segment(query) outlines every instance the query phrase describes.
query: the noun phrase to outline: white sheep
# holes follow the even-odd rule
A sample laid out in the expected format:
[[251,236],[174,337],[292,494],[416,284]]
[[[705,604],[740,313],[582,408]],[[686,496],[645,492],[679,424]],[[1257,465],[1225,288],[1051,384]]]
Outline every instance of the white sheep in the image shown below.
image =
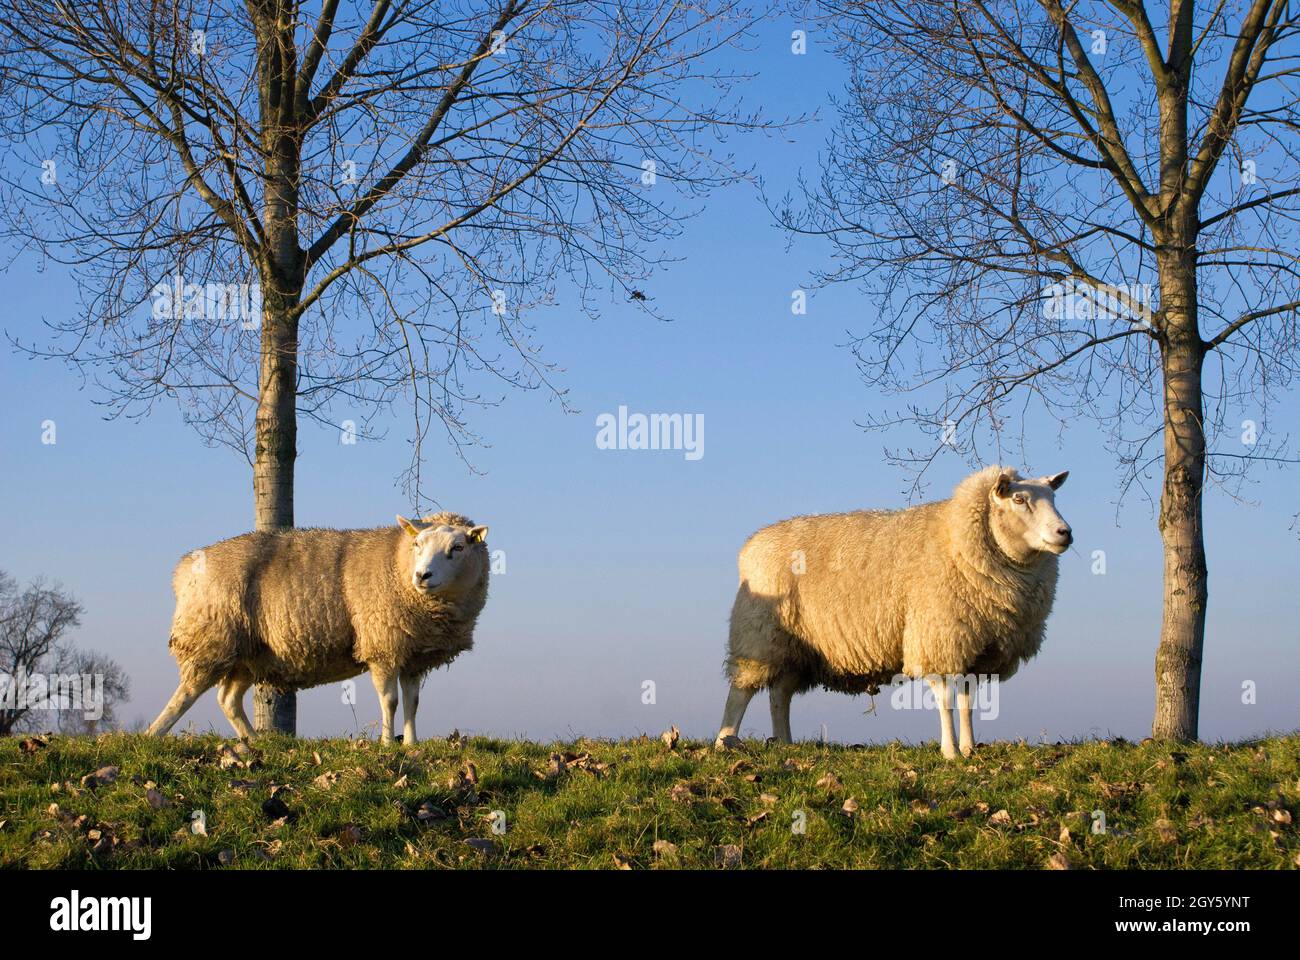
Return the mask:
[[415,718],[421,681],[429,670],[446,664],[472,646],[473,628],[486,600],[489,575],[486,529],[459,515],[443,512],[414,523],[399,516],[396,526],[363,530],[301,529],[248,533],[190,553],[177,565],[172,579],[177,603],[168,644],[181,670],[180,686],[147,732],[163,736],[208,688],[217,685],[220,705],[240,737],[253,735],[242,702],[246,689],[258,682],[288,691],[348,679],[369,669],[382,707],[382,741],[391,742],[400,685],[404,709],[404,743],[416,743]]
[[848,693],[872,692],[901,674],[928,680],[940,708],[941,750],[947,759],[956,757],[949,692],[955,685],[960,716],[960,752],[968,757],[973,749],[970,684],[951,681],[976,675],[1008,678],[1040,648],[1058,577],[1058,557],[1072,543],[1072,530],[1055,508],[1054,495],[1068,473],[1028,481],[1009,468],[993,466],[965,478],[949,500],[898,510],[797,517],[759,530],[746,542],[739,555],[740,584],[731,615],[726,671],[731,682],[717,743],[736,735],[746,707],[757,689],[769,688],[774,738],[791,742],[789,711],[792,696],[818,685]]

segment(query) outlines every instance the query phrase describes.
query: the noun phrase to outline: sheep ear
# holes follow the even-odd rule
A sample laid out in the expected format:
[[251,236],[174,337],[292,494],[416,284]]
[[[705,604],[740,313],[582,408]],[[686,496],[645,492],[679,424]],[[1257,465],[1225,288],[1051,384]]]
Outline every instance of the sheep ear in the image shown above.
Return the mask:
[[489,527],[480,525],[472,527],[468,532],[468,538],[470,542],[480,543],[485,542]]
[[1046,481],[1053,490],[1059,489],[1063,485],[1069,474],[1068,469],[1050,477],[1045,478]]
[[417,537],[420,531],[411,521],[400,515],[396,515],[396,519],[398,524],[406,533],[412,537]]
[[1008,473],[1004,472],[999,474],[994,486],[993,491],[996,496],[1006,498],[1010,493],[1011,478]]

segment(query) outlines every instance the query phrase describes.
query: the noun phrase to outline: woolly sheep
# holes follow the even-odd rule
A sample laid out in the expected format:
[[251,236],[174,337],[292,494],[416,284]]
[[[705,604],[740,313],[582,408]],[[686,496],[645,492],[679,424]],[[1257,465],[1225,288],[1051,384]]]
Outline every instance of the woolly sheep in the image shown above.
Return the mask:
[[868,511],[791,518],[757,531],[739,553],[740,584],[731,615],[726,671],[731,683],[717,742],[736,736],[746,707],[757,690],[768,687],[774,738],[791,742],[789,711],[792,696],[818,685],[848,693],[874,692],[900,674],[927,679],[939,705],[941,749],[946,759],[956,757],[948,691],[955,687],[960,721],[960,752],[968,757],[973,750],[970,685],[953,680],[975,674],[1008,678],[1040,649],[1057,582],[1058,558],[1072,543],[1072,530],[1055,508],[1054,495],[1068,473],[1030,480],[1010,468],[991,466],[969,476],[957,486],[951,499],[896,511]]
[[177,564],[173,577],[176,604],[169,645],[181,671],[180,685],[148,733],[163,736],[205,691],[216,684],[220,705],[240,737],[253,735],[242,704],[245,691],[256,682],[291,690],[347,679],[369,670],[380,700],[383,742],[392,741],[399,684],[404,705],[404,744],[416,743],[415,720],[420,685],[427,671],[446,664],[472,646],[473,627],[486,599],[490,571],[485,528],[457,514],[442,512],[413,522],[398,515],[396,526],[362,530],[301,529],[243,534],[191,553]]

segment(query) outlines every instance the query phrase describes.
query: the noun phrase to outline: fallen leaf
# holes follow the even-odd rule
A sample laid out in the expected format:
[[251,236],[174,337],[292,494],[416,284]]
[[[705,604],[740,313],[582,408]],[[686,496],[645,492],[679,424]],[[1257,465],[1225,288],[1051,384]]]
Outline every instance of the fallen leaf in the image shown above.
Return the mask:
[[407,787],[409,783],[409,776],[404,774],[398,780],[393,783],[393,787],[397,789],[403,789]]
[[742,849],[739,845],[729,844],[713,848],[713,860],[714,866],[724,869],[734,869],[740,867],[742,860]]
[[426,800],[421,805],[415,815],[415,819],[422,823],[428,823],[437,820],[447,819],[448,815],[441,807],[437,806],[430,800]]
[[747,827],[751,827],[755,826],[770,816],[770,811],[764,810],[748,817],[745,822]]
[[1064,853],[1058,852],[1049,857],[1047,864],[1047,869],[1054,870],[1071,870],[1071,865],[1067,857]]
[[297,817],[278,796],[272,796],[262,803],[262,811],[270,820],[280,822],[292,822]]
[[761,802],[768,806],[774,806],[778,801],[777,795],[769,793],[762,793],[759,797],[760,802]]
[[834,773],[827,773],[816,781],[816,786],[833,792],[842,789],[843,785]]
[[844,814],[850,818],[854,817],[859,812],[859,805],[854,797],[849,797],[844,802],[841,809]]
[[223,849],[218,854],[217,858],[220,865],[224,866],[228,866],[234,863],[235,857],[234,851],[229,849]]
[[990,818],[990,823],[1001,825],[1011,825],[1012,819],[1007,809],[1003,808],[995,812]]
[[336,771],[327,771],[316,777],[313,781],[313,786],[319,789],[328,790],[338,783],[341,778],[341,774]]
[[676,784],[670,789],[669,794],[670,799],[680,802],[691,802],[699,792],[699,788],[694,785],[684,781]]
[[81,778],[81,787],[92,789],[97,787],[114,783],[118,777],[120,771],[118,766],[105,766]]
[[631,860],[620,853],[614,852],[612,858],[617,869],[622,870],[632,870],[633,868]]
[[1177,834],[1174,823],[1166,819],[1157,819],[1153,825],[1159,839],[1164,843],[1177,843]]
[[663,860],[667,860],[676,858],[678,853],[678,848],[674,843],[661,839],[654,841],[652,849],[656,857]]
[[680,732],[676,726],[672,725],[669,729],[663,732],[660,739],[662,740],[670,751],[675,750],[680,738]]
[[339,831],[337,839],[343,847],[352,847],[362,842],[363,838],[363,832],[360,826],[353,824],[347,824]]
[[153,809],[158,810],[170,807],[171,803],[160,793],[156,789],[150,788],[146,790],[146,799],[149,806]]
[[497,852],[497,846],[492,840],[483,838],[469,838],[463,842],[478,853],[488,857],[494,856]]

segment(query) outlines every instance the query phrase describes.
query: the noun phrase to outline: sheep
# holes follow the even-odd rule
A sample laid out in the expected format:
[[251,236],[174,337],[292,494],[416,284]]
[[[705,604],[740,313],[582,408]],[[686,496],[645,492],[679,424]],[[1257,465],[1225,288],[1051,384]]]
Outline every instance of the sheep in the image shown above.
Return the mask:
[[747,705],[757,689],[768,688],[774,739],[791,743],[789,710],[792,696],[816,686],[847,693],[873,692],[901,676],[926,678],[939,706],[942,755],[956,758],[948,691],[955,687],[960,718],[960,753],[968,757],[973,750],[970,674],[1008,678],[1039,650],[1055,594],[1059,556],[1070,546],[1074,533],[1056,509],[1054,496],[1069,472],[1029,481],[1011,468],[991,466],[964,478],[950,499],[895,511],[866,511],[792,518],[761,529],[745,543],[738,557],[740,584],[732,611],[725,669],[731,684],[716,745],[723,748],[737,733]]
[[395,526],[361,530],[295,529],[247,533],[193,552],[179,562],[172,577],[177,602],[168,643],[182,675],[176,692],[147,732],[163,736],[206,690],[217,685],[220,706],[241,739],[253,734],[242,704],[245,691],[255,683],[292,690],[348,679],[369,670],[381,703],[381,741],[391,742],[400,686],[404,710],[404,744],[414,744],[419,691],[424,675],[471,648],[474,625],[486,601],[489,575],[487,529],[458,514],[441,512],[413,522],[399,515]]

